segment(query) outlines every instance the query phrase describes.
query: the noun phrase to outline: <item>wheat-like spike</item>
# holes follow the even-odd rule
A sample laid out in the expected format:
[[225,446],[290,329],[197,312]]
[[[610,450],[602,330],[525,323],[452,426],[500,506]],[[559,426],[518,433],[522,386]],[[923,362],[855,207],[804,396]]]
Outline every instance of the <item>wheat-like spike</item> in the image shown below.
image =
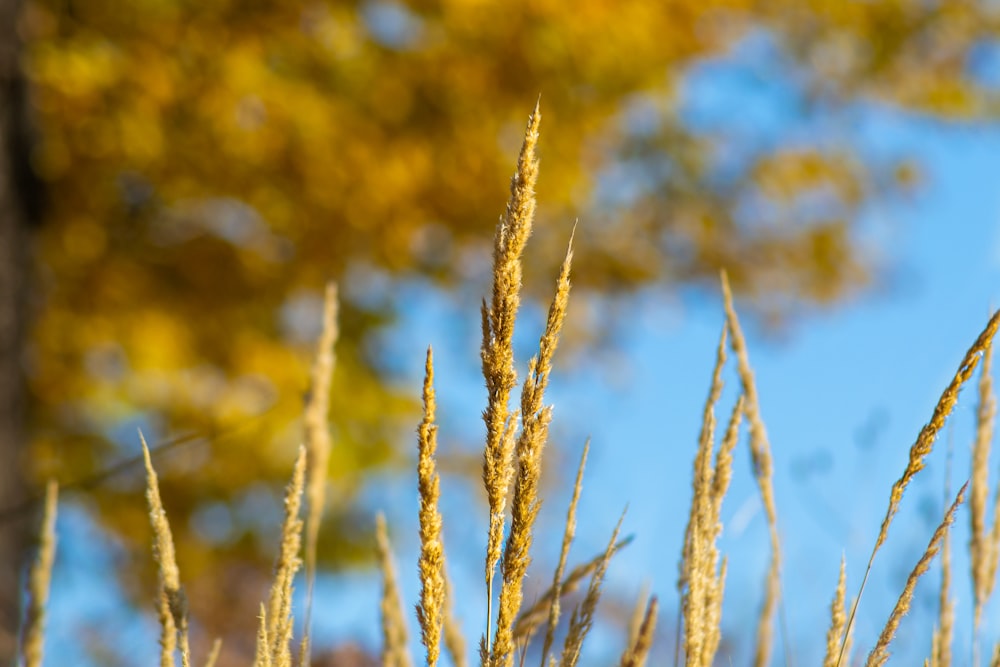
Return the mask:
[[651,595],[649,584],[643,584],[633,606],[626,628],[626,643],[623,658],[634,644],[639,634],[641,627]]
[[777,525],[776,506],[771,482],[773,471],[769,441],[761,415],[758,393],[745,339],[733,302],[733,298],[726,273],[722,271],[721,280],[727,323],[731,337],[731,347],[737,358],[739,375],[743,392],[746,398],[745,410],[749,424],[751,453],[755,476],[760,486],[761,497],[768,520],[769,525]]
[[[582,487],[582,480],[590,445],[589,438],[585,443],[581,456],[564,527],[564,531],[559,558],[553,577],[551,601],[548,610],[548,618],[541,656],[540,667],[545,667],[554,639],[555,632],[561,612],[561,599],[563,592],[563,576],[570,548],[575,535],[576,527],[576,511]],[[526,644],[530,640],[530,635],[523,638]]]
[[407,648],[408,643],[405,619],[405,614],[397,581],[385,519],[380,512],[376,518],[376,539],[378,560],[383,577],[383,593],[381,601],[381,626],[383,638],[382,661],[383,667],[411,667],[412,663]]
[[[714,409],[721,395],[723,389],[722,372],[726,359],[727,326],[723,326],[716,352],[716,355],[709,392],[704,406],[696,456],[694,481],[696,494],[698,490],[699,470],[709,464],[714,431]],[[679,574],[677,584],[678,595],[683,598],[685,588],[687,584],[687,568],[695,524],[689,519],[685,532],[682,554],[679,564]],[[694,507],[694,498],[692,504],[692,511]]]
[[1000,642],[997,642],[994,646],[990,664],[990,667],[1000,667]]
[[732,476],[733,450],[736,444],[741,418],[744,408],[744,397],[741,393],[734,405],[725,434],[716,456],[716,462],[712,475],[711,486],[704,526],[705,532],[702,537],[710,547],[705,560],[705,569],[702,575],[710,583],[706,592],[703,608],[704,619],[701,624],[705,635],[702,644],[702,664],[708,666],[712,664],[721,639],[721,621],[724,584],[726,578],[727,562],[724,557],[717,575],[715,570],[719,555],[715,543],[722,531],[721,514],[721,507]]
[[940,524],[935,531],[924,553],[910,574],[902,592],[887,622],[882,631],[877,643],[868,656],[866,667],[879,667],[887,661],[889,656],[888,648],[903,617],[909,609],[917,581],[929,568],[930,563],[940,550],[943,541],[947,534],[958,507],[964,500],[964,495],[968,486],[968,482],[963,486]]
[[[984,603],[991,596],[995,586],[997,570],[998,560],[1000,560],[1000,484],[998,484],[995,493],[993,509],[993,521],[988,543],[989,545],[988,553],[990,554],[987,571]],[[979,645],[975,642],[974,647]]]
[[205,667],[215,667],[221,652],[222,642],[222,638],[216,638],[213,643],[205,663]]
[[712,513],[716,520],[717,534],[721,529],[721,523],[717,523],[721,516],[721,504],[728,490],[732,476],[733,454],[737,442],[743,414],[745,410],[745,395],[740,394],[731,412],[725,433],[716,456],[711,492],[712,504]]
[[891,491],[889,507],[876,541],[876,550],[883,544],[886,538],[889,526],[898,509],[903,493],[913,476],[923,469],[925,457],[930,453],[937,435],[957,401],[959,391],[973,373],[980,357],[989,348],[1000,321],[1000,309],[991,318],[986,327],[966,354],[956,374],[936,405],[931,420],[924,426],[910,450],[908,464],[903,474],[894,484]]
[[453,596],[453,586],[448,576],[446,566],[445,587],[445,609],[443,627],[443,634],[445,647],[452,661],[453,667],[467,667],[468,663],[466,651],[466,641],[454,611]]
[[179,569],[177,565],[172,535],[160,495],[157,475],[152,465],[148,446],[141,432],[139,434],[142,446],[147,477],[147,498],[149,506],[151,523],[154,535],[153,555],[159,569],[160,577],[160,586],[158,608],[161,624],[161,666],[173,665],[173,651],[176,646],[180,648],[183,667],[190,667],[190,649],[188,637],[188,613],[186,599],[180,585]]
[[481,350],[482,368],[489,399],[483,416],[486,427],[483,474],[490,515],[485,564],[485,578],[487,589],[487,610],[486,647],[490,651],[494,575],[501,553],[504,529],[506,499],[514,471],[514,427],[509,408],[509,397],[516,383],[512,343],[513,330],[520,299],[521,275],[521,255],[531,230],[535,207],[534,190],[538,173],[538,162],[535,154],[541,110],[537,104],[529,119],[516,170],[511,182],[510,197],[496,230],[493,255],[493,285],[490,306],[484,301],[482,310],[483,342]]
[[702,664],[709,666],[713,663],[721,640],[721,624],[722,604],[728,565],[727,557],[722,557],[717,576],[713,574],[712,593],[706,606],[706,616],[703,625],[708,631],[703,645]]
[[646,606],[645,614],[641,617],[641,622],[636,629],[634,637],[630,637],[630,646],[622,656],[620,662],[620,667],[644,667],[653,640],[658,612],[658,601],[656,596],[652,596]]
[[480,658],[480,664],[484,666],[488,664],[489,660],[489,651],[485,635],[480,638],[478,654],[479,653]]
[[541,481],[543,454],[551,418],[551,408],[542,404],[569,299],[572,256],[572,236],[557,282],[556,293],[550,306],[545,329],[540,339],[538,356],[531,360],[522,388],[521,405],[522,428],[516,445],[517,467],[511,510],[511,528],[504,547],[502,570],[503,574],[496,634],[491,657],[492,664],[498,667],[509,667],[512,663],[514,650],[513,627],[523,601],[523,582],[530,560],[530,551],[533,539],[533,530],[539,506],[538,488]]
[[[955,375],[937,402],[930,421],[922,428],[910,450],[907,465],[901,477],[893,484],[887,510],[882,522],[878,536],[869,558],[859,591],[854,601],[848,621],[848,631],[852,627],[855,615],[873,565],[874,559],[886,539],[889,527],[898,510],[904,492],[910,481],[924,466],[924,460],[932,449],[938,433],[957,402],[959,391],[972,375],[980,357],[991,346],[993,337],[1000,325],[1000,309],[992,315],[986,326],[966,353]],[[842,664],[842,657],[838,661],[838,665]]]
[[684,648],[689,665],[700,664],[704,642],[708,634],[702,624],[705,620],[708,591],[714,578],[717,555],[714,550],[714,523],[711,518],[713,503],[712,485],[715,474],[712,468],[712,452],[716,420],[714,411],[723,389],[722,372],[726,359],[727,330],[723,327],[718,343],[710,387],[703,411],[702,422],[694,464],[692,479],[692,501],[682,549],[677,587],[681,600],[681,607],[684,624]]
[[306,460],[306,447],[299,448],[291,480],[286,490],[284,501],[284,515],[280,550],[275,567],[275,572],[268,600],[268,638],[270,642],[270,660],[274,667],[289,667],[291,663],[291,644],[293,628],[292,597],[294,578],[301,565],[300,553],[303,524],[300,518],[301,504],[304,489]]
[[160,645],[160,667],[175,667],[174,654],[177,643],[177,629],[170,608],[170,602],[161,582],[158,586],[157,598],[156,603],[158,620],[161,628]]
[[751,457],[755,476],[767,518],[771,548],[771,560],[767,580],[767,590],[758,621],[757,644],[754,661],[754,667],[763,667],[768,664],[771,648],[771,639],[774,613],[780,601],[781,549],[773,486],[773,466],[768,438],[761,414],[758,394],[744,336],[733,303],[733,299],[727,275],[723,270],[721,277],[724,305],[731,338],[731,347],[737,358],[739,375],[746,400],[745,411],[749,425]]
[[254,667],[272,667],[271,654],[271,643],[268,634],[268,627],[269,623],[265,606],[263,602],[260,605],[258,630],[256,640],[256,646],[254,663]]
[[327,470],[331,447],[330,435],[327,424],[332,376],[336,361],[334,350],[339,335],[338,322],[338,291],[336,283],[331,282],[326,285],[321,335],[318,343],[316,357],[311,371],[310,388],[304,412],[304,434],[308,460],[306,489],[307,509],[305,529],[306,608],[300,661],[304,667],[310,664],[310,644],[312,613],[316,573],[318,535],[325,503]]
[[765,597],[759,613],[757,640],[754,663],[755,667],[763,667],[769,663],[773,631],[773,617],[780,599],[780,561],[773,551],[766,581]]
[[28,598],[22,625],[22,649],[23,663],[25,667],[42,667],[46,610],[49,594],[57,541],[55,529],[58,495],[58,485],[53,479],[47,483],[40,535],[40,542],[38,552],[30,570],[28,582]]
[[830,607],[831,615],[831,621],[826,637],[826,646],[823,667],[835,667],[839,654],[847,619],[845,607],[846,595],[846,559],[842,556],[838,581],[834,597]]
[[[721,497],[727,490],[731,470],[713,470],[711,464],[711,434],[714,430],[714,415],[709,411],[706,447],[700,447],[696,457],[695,488],[689,520],[691,539],[686,559],[685,588],[681,607],[684,618],[684,648],[688,665],[706,667],[712,664],[721,636],[721,607],[726,567],[724,559],[719,569],[719,556],[716,541],[721,529],[717,508],[721,508]],[[718,460],[725,466],[732,461],[725,448],[720,448]],[[713,483],[717,478],[720,483],[718,500],[713,495]],[[736,437],[728,435],[730,452]]]
[[[939,614],[937,626],[933,632],[932,641],[933,646],[931,664],[935,667],[952,667],[952,649],[954,629],[954,603],[951,597],[951,538],[950,533],[943,538],[941,553],[941,566],[942,572],[939,591]],[[945,485],[945,503],[950,495],[948,479],[950,479],[950,460]]]
[[[983,609],[992,592],[995,580],[997,553],[997,544],[994,540],[994,534],[1000,539],[995,506],[992,528],[987,536],[986,502],[989,491],[989,461],[996,414],[996,400],[991,376],[992,350],[991,346],[984,351],[978,386],[978,403],[976,417],[976,434],[973,448],[972,475],[970,486],[970,551],[974,601],[974,638],[977,638]],[[1000,504],[1000,485],[996,497]]]
[[938,661],[938,657],[940,653],[940,646],[941,638],[940,629],[936,623],[932,628],[931,641],[930,657],[924,659],[924,663],[925,667],[940,667]]
[[[514,626],[513,637],[515,644],[525,642],[549,616],[551,604],[556,594],[555,587],[549,587],[532,606],[522,612]],[[577,566],[563,579],[559,588],[559,598],[564,598],[576,591],[582,581],[599,567],[604,557],[603,552],[589,561]],[[633,536],[627,536],[614,545],[614,553],[632,543]]]
[[301,637],[299,649],[299,659],[298,663],[299,667],[310,667],[311,663],[311,640],[309,632],[303,632],[303,636]]
[[712,595],[712,586],[717,557],[714,541],[708,534],[715,529],[710,524],[711,502],[710,494],[713,474],[711,468],[711,448],[714,430],[714,415],[710,410],[706,415],[708,437],[700,444],[695,458],[693,478],[693,494],[688,523],[686,551],[682,555],[684,588],[681,607],[684,620],[684,649],[688,665],[692,667],[702,667],[703,649],[709,630],[703,625],[707,617],[708,598]]
[[421,630],[421,637],[426,650],[426,664],[430,667],[435,667],[439,658],[445,599],[444,551],[442,541],[442,520],[438,508],[440,491],[435,459],[437,444],[437,427],[434,422],[436,406],[433,382],[433,350],[428,346],[426,358],[423,391],[424,415],[418,429],[418,486],[420,502],[419,517],[421,550],[419,560],[419,570],[422,587],[420,601],[415,611]]
[[625,514],[623,512],[608,543],[607,548],[591,579],[587,594],[581,604],[572,612],[568,631],[560,661],[560,667],[574,667],[578,662],[583,642],[592,627],[594,614],[598,603],[605,574],[611,558],[615,552],[617,539]]

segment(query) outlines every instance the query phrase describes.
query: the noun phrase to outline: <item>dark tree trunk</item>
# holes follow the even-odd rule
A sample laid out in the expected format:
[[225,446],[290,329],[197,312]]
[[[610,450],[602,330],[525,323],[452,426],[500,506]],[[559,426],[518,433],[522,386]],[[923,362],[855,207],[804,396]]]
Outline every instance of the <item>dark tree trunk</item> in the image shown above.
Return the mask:
[[[24,499],[28,488],[25,479],[25,381],[23,361],[28,295],[30,226],[37,221],[37,184],[32,175],[29,158],[30,133],[28,120],[27,87],[21,64],[22,45],[17,31],[21,0],[0,0],[0,509],[11,507]],[[32,522],[18,518],[0,522],[0,662],[10,664],[15,649],[20,601],[20,586],[25,548],[30,538]]]

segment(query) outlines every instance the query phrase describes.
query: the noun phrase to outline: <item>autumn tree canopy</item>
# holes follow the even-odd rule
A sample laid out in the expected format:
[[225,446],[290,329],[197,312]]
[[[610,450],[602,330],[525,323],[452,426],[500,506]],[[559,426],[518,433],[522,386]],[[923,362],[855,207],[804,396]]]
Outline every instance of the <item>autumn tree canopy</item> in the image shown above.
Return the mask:
[[[699,282],[726,266],[736,289],[767,314],[780,315],[802,304],[831,303],[867,282],[872,268],[855,244],[862,207],[907,181],[913,167],[899,156],[877,156],[858,149],[845,123],[823,123],[867,102],[945,118],[981,118],[996,113],[996,83],[984,74],[994,55],[998,16],[989,5],[958,0],[876,2],[695,0],[358,2],[183,0],[33,0],[20,21],[37,130],[32,163],[47,185],[47,215],[37,239],[38,296],[28,360],[31,399],[31,458],[36,475],[73,479],[135,449],[135,425],[161,433],[223,434],[204,457],[175,457],[162,482],[178,524],[210,502],[230,509],[231,533],[182,553],[187,574],[216,586],[235,561],[254,558],[253,523],[240,508],[254,482],[285,479],[296,438],[322,283],[380,273],[396,281],[423,275],[446,287],[480,273],[526,116],[540,93],[546,127],[541,140],[540,218],[529,266],[553,276],[573,220],[579,216],[575,283],[585,290],[613,293],[656,281]],[[357,472],[388,462],[401,423],[409,430],[413,398],[389,390],[363,339],[393,317],[385,302],[347,284],[333,403],[335,451],[330,470],[343,499],[357,486]],[[743,48],[769,49],[767,77],[780,78],[797,96],[796,118],[824,131],[785,127],[731,133],[726,124],[703,123],[685,109],[685,82],[698,66]],[[145,535],[142,503],[117,501],[122,485],[103,494],[103,520],[125,535]],[[352,556],[351,541],[333,540],[323,552],[330,562]],[[348,535],[351,515],[335,512],[329,535]]]

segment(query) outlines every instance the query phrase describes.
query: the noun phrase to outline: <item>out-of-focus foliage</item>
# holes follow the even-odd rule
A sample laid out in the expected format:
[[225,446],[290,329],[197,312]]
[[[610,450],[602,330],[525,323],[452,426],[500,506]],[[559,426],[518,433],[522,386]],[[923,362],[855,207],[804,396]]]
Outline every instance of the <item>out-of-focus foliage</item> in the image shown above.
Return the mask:
[[[803,114],[833,114],[864,96],[927,113],[967,117],[995,110],[994,83],[982,63],[992,62],[997,19],[984,2],[806,0],[750,3],[734,0],[649,0],[373,2],[178,0],[33,0],[22,21],[40,136],[33,161],[49,185],[49,212],[37,249],[44,292],[30,352],[35,465],[39,472],[71,479],[106,462],[108,436],[133,446],[135,424],[163,431],[234,432],[211,447],[172,454],[163,483],[176,523],[186,517],[205,539],[181,554],[187,576],[233,591],[247,581],[233,560],[258,558],[254,531],[262,501],[287,475],[310,355],[322,281],[371,274],[372,267],[401,279],[416,272],[448,285],[476,277],[500,207],[525,118],[539,93],[543,95],[541,218],[529,265],[551,276],[576,215],[577,286],[612,292],[660,279],[689,282],[713,278],[725,265],[737,289],[776,315],[802,303],[829,302],[864,284],[869,268],[854,246],[857,212],[909,166],[873,162],[846,143],[772,129],[763,142],[742,139],[683,113],[683,85],[692,68],[764,35],[788,79],[803,93]],[[336,446],[330,472],[341,498],[349,497],[359,472],[392,460],[391,443],[412,403],[385,385],[362,339],[393,314],[365,285],[347,285],[333,407]],[[106,521],[125,535],[144,535],[141,503],[119,501],[114,490],[101,496]],[[347,542],[332,540],[322,552],[330,563],[352,555]],[[343,535],[352,518],[343,513],[328,534]]]

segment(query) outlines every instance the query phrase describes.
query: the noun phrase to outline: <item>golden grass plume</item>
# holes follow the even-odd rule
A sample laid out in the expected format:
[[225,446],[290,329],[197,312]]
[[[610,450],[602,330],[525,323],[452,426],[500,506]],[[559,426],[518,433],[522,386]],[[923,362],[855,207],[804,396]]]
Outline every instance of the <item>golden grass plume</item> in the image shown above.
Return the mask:
[[846,604],[846,559],[842,557],[837,585],[830,609],[831,613],[831,622],[826,637],[826,647],[824,656],[823,667],[835,667],[840,654],[840,647],[843,642],[847,619],[845,604]]
[[311,624],[316,573],[317,544],[325,501],[328,462],[330,457],[331,441],[328,426],[328,414],[332,377],[336,363],[335,346],[339,336],[338,321],[338,290],[335,282],[326,284],[321,332],[316,355],[311,371],[310,388],[304,411],[304,437],[308,463],[306,488],[307,512],[305,523],[306,606],[301,661],[303,665],[309,665]]
[[579,659],[583,642],[592,627],[595,612],[607,568],[616,549],[617,540],[624,517],[624,511],[615,528],[604,553],[592,576],[587,593],[584,599],[571,615],[570,622],[559,663],[560,667],[575,667]]
[[[882,521],[878,535],[870,555],[858,594],[855,599],[848,620],[848,633],[852,627],[856,612],[872,569],[875,557],[886,540],[889,528],[898,510],[904,492],[913,477],[924,468],[924,460],[931,451],[939,432],[957,402],[960,389],[972,375],[981,356],[991,347],[993,338],[1000,323],[1000,309],[992,316],[973,344],[967,351],[954,376],[942,394],[934,408],[930,421],[922,428],[910,449],[906,468],[900,478],[893,484],[886,513]],[[843,656],[837,663],[842,664]]]
[[947,511],[942,521],[933,534],[927,548],[908,577],[905,586],[884,627],[875,646],[870,653],[866,662],[866,667],[881,667],[889,658],[889,648],[901,620],[910,608],[916,583],[929,568],[930,563],[940,550],[943,542],[954,519],[955,513],[960,504],[964,501],[964,495],[968,484],[966,483],[960,490],[954,501]]
[[541,667],[545,667],[554,639],[555,632],[561,613],[561,600],[563,593],[563,576],[568,558],[569,551],[575,535],[576,527],[576,513],[582,487],[582,480],[590,445],[589,438],[585,443],[580,459],[565,523],[559,558],[553,577],[546,629],[541,654]]
[[440,653],[440,644],[443,627],[446,585],[441,516],[438,509],[439,495],[439,478],[434,460],[437,444],[437,427],[434,423],[436,405],[433,383],[433,351],[428,347],[425,365],[425,376],[423,388],[424,417],[418,429],[418,485],[420,502],[419,517],[421,550],[418,565],[422,589],[419,604],[416,609],[422,640],[426,650],[426,664],[430,667],[436,666]]
[[[969,546],[974,600],[974,634],[978,635],[983,609],[995,586],[996,564],[999,554],[996,539],[1000,537],[997,527],[997,506],[995,502],[992,528],[987,530],[986,508],[989,491],[989,461],[997,408],[991,373],[992,367],[992,345],[984,351],[978,386],[978,404],[976,414],[976,427],[972,458],[972,473],[969,492],[970,538]],[[1000,485],[995,498],[1000,502]]]
[[407,645],[406,614],[403,606],[385,520],[381,513],[376,516],[376,542],[379,565],[383,579],[383,592],[381,600],[382,662],[383,667],[411,667],[412,663]]
[[267,604],[267,631],[269,659],[273,667],[291,667],[291,644],[293,629],[292,598],[294,578],[302,563],[300,556],[303,522],[300,517],[301,505],[304,488],[306,461],[306,449],[303,445],[299,450],[294,466],[292,478],[286,490],[284,501],[284,518],[282,526],[280,548],[274,571],[274,576]]
[[654,638],[658,611],[658,600],[656,596],[651,596],[646,605],[640,621],[634,632],[630,632],[630,642],[620,661],[620,667],[644,667]]
[[569,277],[572,260],[572,237],[559,274],[556,292],[549,309],[545,329],[540,339],[538,355],[530,361],[529,368],[522,387],[521,408],[521,427],[515,449],[517,462],[511,513],[511,527],[504,547],[502,567],[502,581],[495,639],[491,661],[495,666],[510,665],[513,659],[513,627],[521,607],[523,594],[523,581],[529,565],[534,528],[540,503],[538,492],[542,473],[542,461],[552,409],[543,405],[544,393],[548,383],[552,361],[567,308],[570,289]]
[[516,383],[512,343],[514,324],[519,306],[522,270],[521,255],[531,231],[535,207],[534,191],[538,173],[538,162],[535,154],[540,120],[540,111],[537,104],[529,119],[515,174],[511,179],[510,197],[495,234],[493,257],[493,285],[490,306],[483,302],[482,311],[483,341],[481,351],[482,368],[489,399],[483,417],[486,427],[483,475],[490,515],[485,563],[485,578],[487,589],[487,626],[485,636],[485,649],[490,650],[494,574],[501,555],[505,518],[506,499],[513,475],[514,435],[516,417],[511,417],[509,405],[510,394]]
[[41,667],[43,658],[46,607],[49,596],[57,539],[55,530],[58,498],[58,485],[53,479],[47,484],[38,552],[29,572],[28,585],[28,598],[22,625],[21,642],[21,655],[24,667]]
[[745,400],[745,411],[749,427],[751,456],[754,475],[757,482],[768,525],[771,548],[771,560],[766,583],[765,598],[759,616],[754,667],[765,667],[769,662],[771,650],[774,616],[780,602],[781,550],[773,482],[773,465],[769,441],[762,417],[756,384],[744,336],[735,308],[727,274],[723,271],[721,275],[721,284],[728,328],[731,335],[731,347],[737,358],[739,375]]
[[152,465],[148,445],[140,432],[147,477],[147,498],[154,537],[153,556],[159,568],[160,582],[158,601],[158,610],[161,626],[161,665],[165,667],[174,665],[173,653],[176,646],[180,648],[183,667],[190,667],[191,661],[188,633],[188,615],[187,602],[180,584],[180,579],[171,530],[160,495],[157,475]]

